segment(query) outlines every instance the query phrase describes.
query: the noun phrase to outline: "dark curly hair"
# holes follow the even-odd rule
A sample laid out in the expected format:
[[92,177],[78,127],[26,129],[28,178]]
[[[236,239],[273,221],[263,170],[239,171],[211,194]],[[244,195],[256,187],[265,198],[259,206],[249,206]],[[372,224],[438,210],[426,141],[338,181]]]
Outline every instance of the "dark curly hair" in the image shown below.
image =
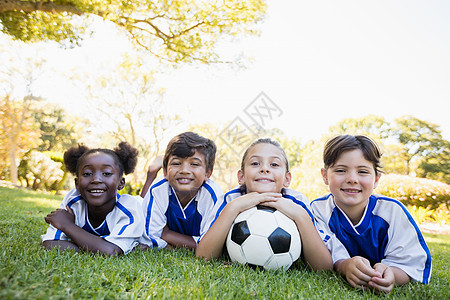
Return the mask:
[[121,177],[124,173],[128,174],[133,172],[137,164],[138,150],[126,142],[120,142],[117,147],[112,150],[111,149],[99,148],[89,149],[88,147],[81,144],[70,148],[64,153],[64,162],[66,169],[74,175],[78,176],[79,167],[86,156],[90,154],[99,152],[107,154],[112,156],[115,162],[119,166],[120,172]]

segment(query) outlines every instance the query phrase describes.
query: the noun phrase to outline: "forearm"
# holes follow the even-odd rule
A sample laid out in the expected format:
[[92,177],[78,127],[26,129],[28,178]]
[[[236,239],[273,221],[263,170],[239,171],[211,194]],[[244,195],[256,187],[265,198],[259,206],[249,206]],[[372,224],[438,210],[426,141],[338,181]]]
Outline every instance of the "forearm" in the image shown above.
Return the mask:
[[408,274],[399,268],[395,267],[390,267],[392,270],[394,274],[395,278],[395,284],[400,286],[410,282],[410,278]]
[[156,178],[157,176],[157,172],[147,172],[147,175],[146,180],[142,188],[140,196],[143,198],[144,198],[149,189],[153,182]]
[[99,253],[111,256],[116,254],[119,255],[123,253],[121,248],[109,242],[98,236],[92,234],[86,231],[75,224],[67,225],[64,229],[61,229],[80,249],[84,251],[88,251],[94,253]]
[[61,250],[71,249],[75,251],[76,252],[80,251],[79,250],[78,246],[71,242],[66,240],[47,240],[42,242],[43,247],[49,250],[53,248],[55,248]]
[[207,259],[212,259],[220,257],[222,254],[226,239],[227,236],[233,222],[237,215],[237,214],[228,204],[221,213],[217,219],[203,237],[197,246],[196,251],[196,256],[201,257]]
[[331,255],[329,251],[324,243],[320,237],[309,216],[305,216],[303,217],[299,217],[294,220],[296,224],[299,231],[302,242],[302,249],[304,258],[306,262],[312,269],[316,271],[323,270],[333,270],[333,263]]
[[169,229],[165,229],[160,237],[164,240],[170,245],[174,247],[180,248],[184,248],[195,249],[197,245],[193,238],[190,236],[186,235],[173,231]]

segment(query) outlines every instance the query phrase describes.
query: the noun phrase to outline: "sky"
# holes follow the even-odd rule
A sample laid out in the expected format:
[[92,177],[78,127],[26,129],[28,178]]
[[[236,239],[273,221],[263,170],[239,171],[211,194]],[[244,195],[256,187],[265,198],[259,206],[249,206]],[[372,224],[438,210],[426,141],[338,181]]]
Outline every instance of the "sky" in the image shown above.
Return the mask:
[[[185,66],[167,72],[159,78],[159,83],[166,88],[164,100],[175,114],[192,123],[213,123],[223,126],[237,118],[248,125],[258,121],[245,113],[260,107],[260,112],[271,113],[262,126],[267,129],[280,128],[287,136],[305,141],[318,138],[328,132],[329,127],[346,118],[358,118],[373,114],[385,117],[389,121],[401,116],[408,115],[439,125],[446,139],[450,139],[449,99],[450,93],[450,1],[307,1],[269,0],[266,19],[260,24],[261,35],[222,45],[221,52],[240,50],[254,62],[246,69],[238,70],[217,66]],[[83,47],[72,50],[54,50],[51,60],[54,67],[67,70],[74,66],[86,66],[119,58],[126,46],[123,41],[108,34],[108,27],[98,26],[98,33],[83,43]],[[69,85],[61,78],[48,78],[45,97],[76,110],[73,104],[79,102],[77,91],[70,91]],[[272,110],[265,110],[259,104],[267,102]]]

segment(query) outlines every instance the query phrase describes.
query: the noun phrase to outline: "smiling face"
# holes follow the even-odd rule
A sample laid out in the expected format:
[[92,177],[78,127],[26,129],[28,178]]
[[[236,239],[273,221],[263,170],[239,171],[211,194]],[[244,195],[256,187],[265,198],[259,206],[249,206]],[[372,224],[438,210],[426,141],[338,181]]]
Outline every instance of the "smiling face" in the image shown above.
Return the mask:
[[261,193],[266,192],[273,192],[280,193],[283,187],[288,187],[291,179],[291,174],[287,170],[284,156],[281,150],[277,147],[268,143],[260,143],[253,146],[248,152],[243,164],[244,168],[238,172],[238,178],[239,184],[245,185],[248,193],[253,192],[257,192]]
[[114,159],[111,155],[101,152],[95,152],[87,155],[80,164],[75,182],[77,190],[86,201],[90,210],[100,210],[108,212],[112,210],[115,204],[117,191],[123,188],[125,181],[122,175],[119,167]]
[[326,169],[322,169],[322,174],[325,184],[329,185],[330,190],[334,197],[336,203],[347,215],[355,225],[359,222],[363,214],[369,198],[377,184],[380,176],[376,174],[373,164],[364,157],[363,152],[359,149],[344,151],[338,158],[335,163]]
[[179,200],[183,207],[195,196],[203,184],[211,175],[212,171],[206,171],[206,163],[205,156],[196,150],[192,156],[183,158],[173,155],[169,157],[166,170],[164,168],[164,176],[176,193]]

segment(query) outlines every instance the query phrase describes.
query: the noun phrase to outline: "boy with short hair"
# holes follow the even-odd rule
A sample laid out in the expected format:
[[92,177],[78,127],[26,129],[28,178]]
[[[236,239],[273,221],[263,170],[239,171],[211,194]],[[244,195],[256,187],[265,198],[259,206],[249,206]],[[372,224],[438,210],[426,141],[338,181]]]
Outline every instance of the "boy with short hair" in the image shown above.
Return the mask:
[[140,243],[150,247],[164,248],[169,247],[184,247],[195,249],[197,244],[210,226],[215,217],[215,213],[220,205],[219,200],[223,192],[218,184],[209,179],[213,171],[216,150],[216,146],[213,141],[192,132],[184,132],[174,137],[168,144],[163,160],[164,177],[156,179],[144,197],[145,230]]

